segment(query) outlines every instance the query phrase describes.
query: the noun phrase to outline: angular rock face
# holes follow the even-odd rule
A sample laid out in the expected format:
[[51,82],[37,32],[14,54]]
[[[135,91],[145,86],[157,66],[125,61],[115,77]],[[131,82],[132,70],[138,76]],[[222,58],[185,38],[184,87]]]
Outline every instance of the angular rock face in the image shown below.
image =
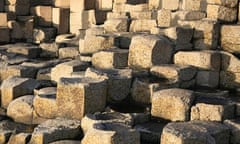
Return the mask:
[[152,108],[151,112],[152,116],[165,119],[167,120],[176,121],[188,121],[190,118],[189,111],[190,113],[190,108],[192,105],[195,97],[192,91],[180,89],[168,89],[164,90],[161,90],[157,92],[154,93],[152,101]]
[[59,116],[67,118],[78,119],[82,119],[83,116],[88,113],[92,113],[104,110],[106,102],[106,81],[104,80],[89,78],[85,77],[87,78],[62,78],[59,83],[57,89],[57,102],[58,112]]
[[148,69],[154,65],[163,64],[167,64],[171,62],[172,52],[173,54],[173,48],[170,42],[164,38],[152,35],[141,35],[133,37],[130,47],[129,52],[129,56],[128,63],[130,67],[138,69]]

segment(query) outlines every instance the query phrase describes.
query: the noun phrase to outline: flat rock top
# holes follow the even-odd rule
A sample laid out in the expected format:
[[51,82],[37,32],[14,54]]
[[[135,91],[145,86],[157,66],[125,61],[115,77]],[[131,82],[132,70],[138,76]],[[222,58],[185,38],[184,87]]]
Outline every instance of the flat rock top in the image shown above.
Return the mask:
[[100,83],[104,82],[104,80],[100,79],[95,79],[88,77],[84,77],[80,78],[61,78],[59,84],[68,85],[77,85],[81,84],[79,85],[84,85]]
[[34,88],[37,86],[37,82],[33,79],[25,78],[23,78],[15,76],[13,77],[11,77],[3,81],[2,86],[1,84],[1,88],[7,88],[12,87],[23,84],[23,83],[28,82],[29,88],[29,89]]

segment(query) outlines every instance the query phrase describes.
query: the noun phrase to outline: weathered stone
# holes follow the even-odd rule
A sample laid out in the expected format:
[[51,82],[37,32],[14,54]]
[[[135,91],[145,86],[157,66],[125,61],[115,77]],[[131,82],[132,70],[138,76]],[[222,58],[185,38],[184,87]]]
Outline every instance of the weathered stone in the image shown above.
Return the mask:
[[238,3],[238,1],[236,0],[223,0],[225,1],[219,0],[207,0],[207,3],[210,4],[220,5],[228,7],[236,7]]
[[220,69],[221,62],[220,61],[221,56],[220,53],[213,51],[194,51],[188,52],[180,51],[174,55],[174,63],[177,64],[187,65],[191,65],[200,69],[211,70],[215,71],[219,71]]
[[27,78],[13,77],[7,78],[9,79],[4,80],[1,86],[1,103],[2,107],[7,108],[11,101],[18,97],[29,94],[31,94],[33,93],[33,89],[37,87],[38,83],[35,80]]
[[221,66],[221,70],[226,71],[228,71],[234,73],[240,73],[240,60],[237,58],[239,57],[237,57],[232,54],[227,52],[222,51],[220,52],[221,56],[221,61],[222,65]]
[[93,53],[92,59],[92,63],[94,67],[102,69],[109,69],[116,68],[116,69],[120,68],[124,68],[128,66],[128,50],[119,49],[115,48],[107,50],[98,52],[94,54]]
[[240,141],[239,135],[240,133],[240,121],[237,119],[233,120],[225,120],[224,123],[226,126],[230,128],[231,133],[230,138],[230,142],[234,144],[238,144]]
[[195,120],[212,121],[222,121],[226,119],[230,119],[234,117],[234,110],[235,106],[232,102],[228,100],[223,98],[213,97],[199,96],[196,101],[196,105],[191,108],[191,120]]
[[207,6],[207,2],[203,0],[183,0],[182,3],[181,8],[184,10],[199,11],[205,11]]
[[18,43],[7,49],[7,52],[12,53],[20,54],[25,56],[29,58],[37,58],[39,54],[41,51],[41,49],[37,46],[30,44],[22,43]]
[[107,32],[127,32],[129,27],[129,19],[127,18],[121,18],[116,19],[109,19],[104,22],[104,28],[106,31]]
[[175,11],[177,12],[173,12],[172,15],[172,21],[171,23],[175,25],[176,25],[178,20],[185,20],[189,21],[194,20],[200,20],[206,17],[206,13],[199,11]]
[[52,26],[52,10],[53,10],[51,6],[37,6],[32,9],[32,14],[36,15],[37,17],[37,24],[40,26]]
[[108,49],[112,47],[113,47],[114,43],[114,38],[111,36],[103,35],[99,35],[97,36],[89,36],[84,38],[86,39],[82,40],[80,38],[79,50],[81,54],[92,54],[98,51]]
[[76,120],[71,120],[60,118],[57,119],[49,120],[39,125],[35,128],[30,141],[29,143],[32,144],[39,144],[50,143],[58,140],[71,139],[79,138],[83,135],[82,134],[80,127],[80,121]]
[[10,31],[8,27],[1,27],[0,30],[0,43],[8,43],[10,40]]
[[213,5],[209,4],[207,6],[207,17],[211,19],[214,19],[219,20],[225,22],[233,22],[237,20],[237,8],[230,8],[222,6],[217,5]]
[[240,26],[238,25],[223,25],[221,29],[221,45],[223,49],[223,50],[233,53],[240,53],[240,45],[239,41],[240,37],[238,33],[236,33],[240,30]]
[[229,71],[221,71],[220,74],[220,85],[222,88],[233,89],[238,88],[240,85],[240,73],[237,73]]
[[57,43],[56,45],[55,41],[54,43],[41,43],[39,46],[41,49],[40,57],[45,57],[50,58],[48,57],[54,58],[58,56],[58,51],[59,47]]
[[170,10],[162,9],[158,11],[157,16],[157,23],[159,27],[170,27],[171,25],[171,11]]
[[124,8],[124,12],[129,12],[132,13],[130,12],[141,11],[148,11],[148,4],[147,3],[143,3],[135,4],[128,3],[126,4],[125,4]]
[[153,28],[157,26],[157,24],[156,20],[146,20],[141,19],[137,20],[132,20],[131,22],[129,31],[132,32],[150,32],[151,28]]
[[11,135],[10,140],[9,138],[8,144],[16,144],[16,143],[20,144],[24,144],[28,143],[31,137],[31,134],[29,133],[18,133],[20,134],[15,134]]
[[153,35],[137,35],[139,36],[134,36],[132,39],[129,51],[129,54],[128,63],[130,67],[138,69],[148,69],[154,65],[165,64],[167,64],[171,62],[171,61],[173,50],[172,44],[166,39],[163,37],[161,37]]
[[220,76],[219,78],[220,75],[218,71],[198,71],[197,74],[196,78],[196,82],[197,86],[205,87],[216,88],[219,86],[219,80]]
[[196,70],[194,67],[186,65],[158,65],[160,66],[155,66],[151,68],[151,74],[156,76],[160,78],[163,78],[174,81],[187,81],[192,80],[195,76],[197,71]]
[[60,48],[58,52],[59,52],[59,58],[74,58],[78,56],[79,54],[78,47],[63,47],[65,48]]
[[70,0],[64,0],[66,1],[58,0],[53,0],[53,4],[55,7],[64,8],[70,8]]
[[110,102],[120,102],[124,100],[128,95],[130,91],[132,79],[132,71],[129,69],[125,69],[119,70],[121,69],[103,70],[97,70],[92,68],[88,68],[85,73],[85,76],[97,79],[106,79],[107,81],[107,100]]
[[192,105],[195,98],[194,94],[193,92],[189,90],[179,89],[168,89],[164,90],[161,90],[154,93],[152,100],[152,108],[151,112],[152,116],[169,120],[174,121],[186,121],[190,119],[190,114],[189,116],[190,109]]
[[178,0],[162,0],[162,7],[163,9],[176,10],[179,8],[180,1]]
[[113,1],[111,0],[112,1],[100,0],[96,0],[96,9],[101,10],[112,10],[113,6]]
[[125,18],[129,18],[128,14],[129,15],[127,12],[108,12],[107,15],[107,19],[118,19]]
[[1,11],[0,15],[1,19],[0,22],[0,26],[3,27],[7,27],[8,26],[8,22],[7,13],[2,13]]
[[129,49],[129,47],[131,43],[133,37],[139,34],[135,33],[121,33],[118,35],[116,35],[114,44],[115,46],[120,48],[123,49]]
[[79,38],[74,34],[63,34],[56,36],[55,42],[59,45],[68,46],[66,47],[78,46],[79,44]]
[[166,124],[164,123],[150,122],[146,122],[148,123],[139,124],[134,126],[134,130],[135,129],[140,132],[141,140],[142,142],[147,144],[148,143],[160,143],[161,136],[162,132],[163,129]]
[[51,79],[57,82],[61,79],[59,78],[65,77],[63,76],[68,76],[73,72],[84,71],[89,67],[89,63],[83,62],[79,60],[73,60],[68,62],[67,62],[56,65],[53,69],[52,67],[51,74]]
[[79,12],[85,10],[95,9],[95,0],[70,0],[70,8],[71,12]]
[[162,5],[161,4],[161,0],[148,0],[148,4],[149,10],[155,10],[160,9]]
[[100,27],[92,27],[87,29],[85,35],[88,36],[94,36],[106,34],[105,33],[104,27],[98,26]]
[[176,144],[187,143],[192,143],[207,144],[211,144],[215,143],[215,141],[206,131],[206,129],[200,126],[189,124],[191,123],[169,123],[168,125],[164,127],[161,138],[161,144],[167,144],[172,143]]
[[32,124],[33,122],[33,102],[34,96],[32,95],[28,95],[26,96],[22,96],[18,98],[17,98],[11,102],[7,108],[7,115],[13,119],[15,121],[21,123],[28,124]]
[[[62,78],[59,83],[57,89],[57,102],[58,112],[61,117],[77,119],[82,119],[83,116],[88,113],[93,113],[98,111],[102,111],[104,109],[106,102],[106,90],[107,85],[105,80],[100,80],[89,78],[85,77],[87,78]],[[68,100],[71,99],[71,101]]]
[[90,129],[86,134],[81,143],[84,144],[93,144],[91,143],[99,144],[103,144],[101,143],[108,144],[121,144],[125,143],[132,144],[140,144],[140,134],[136,131],[122,124],[116,123],[112,123],[102,122],[104,123],[99,123],[94,125],[94,128]]
[[[70,10],[65,8],[52,8],[52,19],[53,25],[57,30],[57,34],[64,34],[69,32],[69,28],[70,14]],[[70,0],[65,0],[68,1]]]
[[124,124],[128,126],[132,126],[134,124],[134,120],[132,116],[130,114],[126,114],[117,112],[103,112],[105,113],[88,114],[81,120],[81,126],[83,130],[84,134],[86,134],[88,130],[94,128],[94,124],[96,124],[102,122],[116,123],[120,123]]
[[50,27],[51,28],[44,27],[40,27],[42,28],[35,28],[33,31],[33,39],[35,43],[48,42],[50,41],[55,37],[56,33],[56,28]]
[[56,88],[54,87],[47,87],[49,88],[44,88],[39,90],[36,92],[35,97],[33,103],[34,109],[39,116],[45,118],[55,118],[57,114],[58,110],[57,112],[56,95]]
[[60,140],[58,141],[52,142],[49,144],[78,144],[82,142],[79,140]]

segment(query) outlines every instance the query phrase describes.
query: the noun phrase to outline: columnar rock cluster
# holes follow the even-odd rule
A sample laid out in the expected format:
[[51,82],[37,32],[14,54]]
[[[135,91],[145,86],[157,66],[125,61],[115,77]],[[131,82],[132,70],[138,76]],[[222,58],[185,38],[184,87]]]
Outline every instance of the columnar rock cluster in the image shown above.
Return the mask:
[[6,0],[0,2],[0,94],[1,98],[0,119],[0,143],[19,144],[58,144],[62,143],[103,144],[190,144],[194,143],[205,144],[240,144],[240,96],[239,92],[240,82],[240,24],[240,2],[236,0],[63,0]]

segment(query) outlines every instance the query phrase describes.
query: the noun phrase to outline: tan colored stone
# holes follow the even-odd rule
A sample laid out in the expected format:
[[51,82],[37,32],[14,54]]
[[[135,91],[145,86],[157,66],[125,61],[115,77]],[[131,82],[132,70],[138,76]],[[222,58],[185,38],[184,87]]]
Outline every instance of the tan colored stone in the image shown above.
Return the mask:
[[151,28],[153,28],[157,26],[157,24],[156,20],[146,20],[141,19],[137,20],[134,20],[131,22],[129,31],[132,32],[150,32]]
[[128,50],[114,48],[112,49],[98,52],[94,54],[93,53],[92,61],[92,65],[97,68],[103,69],[107,69],[116,68],[116,69],[120,68],[124,68],[128,66]]
[[101,123],[95,124],[94,128],[90,129],[86,134],[81,143],[84,144],[93,144],[91,143],[100,144],[122,144],[126,143],[131,144],[140,144],[140,134],[136,131],[122,124],[116,123],[110,123],[104,122],[106,123]]
[[149,8],[150,10],[154,9],[152,10],[160,9],[162,7],[161,2],[161,0],[148,0]]
[[31,136],[31,134],[27,133],[18,133],[20,134],[15,134],[11,135],[10,140],[9,138],[8,144],[17,144],[15,143],[20,144],[24,144],[28,143],[29,140]]
[[85,10],[95,9],[95,0],[70,0],[70,11],[73,12],[79,12]]
[[201,11],[205,11],[207,6],[207,2],[204,0],[183,0],[182,3],[181,8],[184,10]]
[[108,12],[107,15],[107,19],[112,19],[125,18],[129,18],[128,14],[126,13],[128,12]]
[[129,51],[129,54],[128,63],[130,67],[138,69],[148,69],[152,67],[153,65],[166,64],[171,62],[172,55],[173,49],[172,44],[166,39],[164,37],[152,35],[137,35],[139,36],[134,36],[132,39]]
[[85,73],[85,77],[89,77],[97,79],[103,79],[107,80],[107,100],[110,102],[120,102],[127,98],[128,94],[129,96],[131,86],[132,78],[132,70],[130,69],[121,69],[103,70],[99,70],[91,68],[88,68]]
[[71,61],[62,63],[57,65],[53,68],[52,67],[51,74],[51,79],[57,82],[63,77],[71,75],[72,71],[73,72],[85,71],[89,66],[89,63],[83,62],[79,60],[73,60]]
[[240,42],[239,44],[240,37],[237,32],[240,30],[240,26],[238,25],[223,25],[221,29],[221,45],[223,49],[223,50],[233,53],[240,53]]
[[8,22],[7,13],[2,13],[1,11],[0,15],[1,19],[0,20],[0,26],[3,27],[7,27],[8,26]]
[[65,48],[60,48],[58,52],[59,54],[59,58],[74,58],[78,56],[79,54],[78,47],[63,47]]
[[32,144],[40,144],[49,143],[60,140],[69,139],[74,139],[78,138],[82,136],[82,133],[80,127],[80,121],[76,120],[71,120],[60,118],[56,118],[58,119],[49,120],[42,123],[35,128],[32,134],[32,135],[31,139],[29,143]]
[[180,1],[178,0],[162,0],[162,9],[176,10],[180,9],[179,8]]
[[2,107],[7,108],[11,101],[19,97],[24,95],[31,94],[33,93],[33,89],[37,87],[38,83],[35,80],[27,78],[13,77],[7,78],[9,79],[4,80],[1,86],[1,96],[2,100],[1,101]]
[[125,4],[124,8],[124,12],[131,12],[129,13],[136,11],[148,11],[149,10],[148,5],[147,3],[143,3],[135,4],[128,3],[126,4]]
[[109,19],[104,22],[104,28],[106,32],[127,32],[129,27],[129,19],[127,18],[123,18],[119,19],[119,18],[117,19]]
[[220,53],[213,51],[195,51],[187,52],[181,51],[177,53],[176,53],[174,57],[174,63],[176,64],[187,65],[191,65],[196,67],[200,69],[211,70],[215,71],[219,71],[220,69],[220,63],[221,65],[220,58],[221,58]]
[[70,14],[70,10],[65,8],[52,8],[52,19],[53,25],[57,30],[57,34],[65,34],[69,32],[69,28]]
[[51,6],[37,6],[31,11],[33,11],[32,13],[37,16],[37,22],[39,26],[52,26],[52,22],[53,10]]
[[107,35],[99,35],[95,36],[88,36],[84,38],[86,39],[82,40],[80,38],[79,47],[80,54],[92,54],[99,51],[112,48],[114,45],[114,36],[113,38],[110,34],[109,36]]
[[223,88],[234,89],[239,87],[240,85],[240,73],[236,73],[229,71],[221,71],[220,74],[220,86]]
[[171,89],[161,90],[154,93],[152,100],[152,106],[151,115],[155,117],[162,118],[167,120],[176,121],[186,121],[190,119],[190,114],[189,116],[190,109],[192,105],[195,98],[195,97],[192,91],[188,90],[180,89],[174,88],[176,89]]
[[223,0],[225,1],[219,0],[207,0],[207,3],[210,4],[220,5],[228,7],[236,7],[238,3],[238,1],[236,0]]
[[14,46],[7,49],[7,52],[12,53],[20,54],[25,56],[29,58],[36,58],[38,57],[40,52],[41,52],[41,50],[38,46],[30,44],[18,43],[20,44],[17,44]]
[[53,0],[53,4],[55,7],[62,8],[70,8],[70,0],[63,0],[65,1],[61,0]]
[[156,19],[157,17],[157,13],[154,11],[134,11],[136,12],[131,12],[130,15],[131,19],[146,19],[144,20],[149,19]]
[[47,87],[49,88],[45,88],[38,90],[33,101],[33,103],[34,109],[39,116],[45,118],[52,118],[50,119],[56,118],[57,112],[56,95],[56,88],[54,87]]
[[157,76],[157,77],[166,79],[176,81],[188,81],[194,79],[195,76],[197,71],[194,67],[185,65],[158,65],[160,66],[156,66],[152,67],[150,71],[152,75]]
[[227,22],[233,22],[237,20],[237,8],[230,8],[222,6],[216,5],[212,5],[208,4],[207,9],[207,16],[208,18],[222,21]]
[[[107,88],[106,81],[104,80],[89,78],[85,77],[87,78],[62,78],[59,83],[57,89],[57,101],[58,113],[60,117],[70,118],[75,119],[82,119],[85,114],[90,113],[101,111],[105,108],[106,100],[106,92]],[[68,100],[71,99],[71,101]]]
[[228,71],[234,73],[240,73],[240,61],[237,57],[232,54],[227,52],[221,51],[221,61],[222,65],[221,66],[221,70],[226,71]]
[[162,9],[158,11],[157,18],[157,22],[159,27],[170,27],[171,25],[171,11],[170,10]]
[[113,0],[96,0],[96,9],[101,10],[112,10],[113,8]]
[[11,102],[7,108],[7,115],[13,119],[14,121],[26,124],[32,124],[33,122],[33,102],[34,96],[32,95],[28,95],[26,96],[22,96],[18,98],[17,98]]
[[205,12],[197,11],[175,11],[177,12],[172,12],[171,17],[171,25],[175,26],[177,25],[179,20],[191,21],[192,20],[200,20],[206,17],[206,13]]

